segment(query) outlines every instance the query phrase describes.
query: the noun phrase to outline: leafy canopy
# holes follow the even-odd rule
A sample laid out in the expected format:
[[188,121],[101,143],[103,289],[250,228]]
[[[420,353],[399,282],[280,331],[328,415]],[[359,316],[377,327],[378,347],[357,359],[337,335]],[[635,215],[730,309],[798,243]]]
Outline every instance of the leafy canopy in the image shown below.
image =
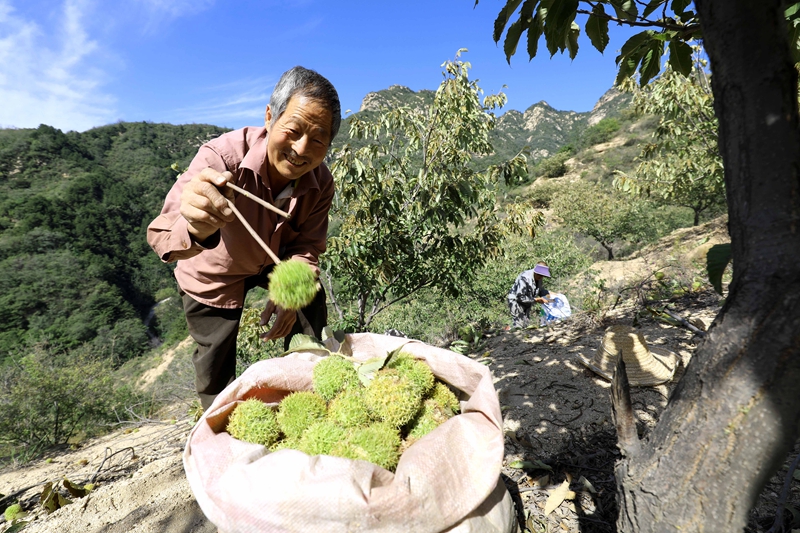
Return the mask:
[[[532,232],[542,219],[529,206],[510,207],[504,226],[496,207],[496,188],[500,179],[510,183],[526,177],[526,160],[522,154],[482,171],[473,170],[474,159],[494,153],[488,136],[496,121],[492,111],[506,103],[505,94],[491,95],[481,100],[482,91],[468,75],[470,64],[459,60],[460,51],[455,60],[444,63],[443,79],[430,106],[408,107],[402,106],[382,111],[373,121],[352,117],[349,122],[351,138],[367,140],[358,147],[348,144],[333,152],[331,169],[339,186],[332,214],[342,222],[334,231],[322,260],[329,279],[334,278],[338,285],[328,287],[335,301],[357,301],[355,327],[360,330],[368,326],[374,316],[388,306],[425,287],[437,287],[453,295],[470,282],[476,269],[498,252],[505,231]],[[339,308],[340,318],[344,318],[344,310]]]
[[[693,68],[691,41],[700,41],[702,37],[699,19],[691,0],[507,0],[495,20],[493,38],[498,43],[505,32],[503,45],[507,61],[516,53],[522,34],[527,32],[526,51],[531,60],[538,52],[539,41],[544,37],[546,47],[551,56],[567,51],[572,59],[578,54],[578,38],[581,28],[577,20],[582,20],[584,30],[595,48],[603,54],[609,42],[609,23],[643,28],[642,32],[634,35],[625,42],[616,58],[619,69],[615,85],[637,73],[642,87],[661,72],[663,56],[668,55],[668,64],[672,70],[687,77]],[[788,4],[785,14],[789,27],[789,37],[795,62],[800,62],[800,2]]]
[[622,87],[634,93],[633,105],[638,112],[659,116],[659,123],[653,135],[653,141],[644,145],[635,174],[631,175],[618,171],[614,181],[615,186],[624,191],[645,196],[660,198],[671,204],[691,208],[694,212],[694,226],[699,223],[700,214],[710,209],[718,211],[725,207],[725,194],[723,166],[717,143],[717,122],[713,108],[713,97],[708,79],[702,68],[695,69],[687,78],[667,67],[664,73],[646,87],[640,88],[629,81],[623,82]]
[[551,205],[555,214],[568,226],[595,239],[607,251],[609,260],[613,259],[613,244],[622,240],[634,242],[651,239],[651,234],[654,230],[652,225],[645,222],[648,217],[645,203],[633,201],[618,194],[610,194],[602,186],[581,181],[572,184],[553,200]]

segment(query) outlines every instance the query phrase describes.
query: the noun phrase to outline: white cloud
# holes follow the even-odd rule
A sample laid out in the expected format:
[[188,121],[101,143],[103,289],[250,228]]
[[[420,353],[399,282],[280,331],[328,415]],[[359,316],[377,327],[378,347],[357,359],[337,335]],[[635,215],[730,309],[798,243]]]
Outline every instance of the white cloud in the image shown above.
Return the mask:
[[273,80],[265,78],[239,80],[205,89],[206,93],[212,93],[219,96],[207,97],[196,105],[173,110],[169,119],[172,123],[208,123],[233,127],[239,127],[244,124],[255,125],[261,124],[268,101],[277,78]]
[[145,8],[147,20],[143,22],[142,29],[144,33],[149,34],[155,33],[174,19],[195,14],[210,9],[214,5],[216,0],[136,0],[137,4]]
[[115,113],[115,99],[101,89],[106,78],[103,71],[95,66],[100,55],[98,43],[87,34],[84,22],[91,7],[89,0],[65,0],[51,27],[43,27],[16,14],[10,0],[0,0],[0,60],[0,101],[4,102],[0,110],[0,126],[35,127],[42,123],[54,126],[64,130],[84,130],[113,121]]

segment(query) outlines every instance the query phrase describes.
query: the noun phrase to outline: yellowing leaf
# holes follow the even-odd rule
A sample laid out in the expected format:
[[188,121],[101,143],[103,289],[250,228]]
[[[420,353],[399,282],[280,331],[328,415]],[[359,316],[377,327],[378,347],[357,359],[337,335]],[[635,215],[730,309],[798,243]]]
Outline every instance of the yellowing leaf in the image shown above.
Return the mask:
[[596,490],[588,479],[587,479],[583,476],[581,476],[578,481],[578,482],[583,488],[583,490],[589,492],[596,495],[597,491]]
[[565,480],[563,483],[552,492],[550,494],[545,505],[544,514],[549,515],[554,510],[560,506],[562,502],[566,499],[570,491],[569,488],[569,482]]

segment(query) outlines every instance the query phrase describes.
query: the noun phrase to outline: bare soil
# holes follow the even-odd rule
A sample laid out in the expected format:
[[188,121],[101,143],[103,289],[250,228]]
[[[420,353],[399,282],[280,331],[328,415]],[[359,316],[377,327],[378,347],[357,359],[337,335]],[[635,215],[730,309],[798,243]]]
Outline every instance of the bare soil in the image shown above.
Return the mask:
[[[702,339],[698,334],[639,312],[630,305],[620,305],[602,316],[579,314],[546,328],[488,331],[469,356],[491,367],[504,416],[506,454],[502,476],[515,502],[522,532],[614,532],[617,509],[615,497],[614,464],[619,458],[610,407],[609,383],[577,362],[579,353],[591,358],[607,326],[637,323],[649,345],[663,347],[676,353],[680,360],[674,380],[664,385],[631,389],[640,435],[646,434],[659,419],[671,392]],[[19,500],[30,513],[26,532],[98,533],[103,532],[155,533],[160,532],[201,533],[216,531],[196,503],[183,472],[181,453],[192,424],[187,403],[177,403],[158,421],[146,421],[93,440],[75,449],[55,450],[43,460],[0,472],[0,493],[7,496],[2,505]],[[616,261],[617,265],[597,265],[608,283],[634,287],[657,268],[674,267],[709,243],[707,227],[704,238],[702,230],[687,231],[678,241],[684,249],[677,255],[674,246],[654,247],[649,254],[629,259],[639,264]],[[764,490],[756,508],[751,511],[747,533],[766,532],[773,524],[786,477],[790,478],[782,526],[796,529],[795,514],[800,507],[800,482],[789,473],[789,461],[800,451],[799,447]],[[721,300],[712,290],[699,290],[671,300],[671,312],[697,324],[710,325],[720,308]],[[77,483],[96,482],[96,490],[49,515],[38,506],[39,495],[46,482],[58,482],[65,478]],[[174,354],[165,354],[163,370],[186,375],[191,347],[189,342]],[[143,383],[159,385],[153,373]],[[10,526],[0,520],[0,533]],[[625,271],[617,280],[614,272]]]

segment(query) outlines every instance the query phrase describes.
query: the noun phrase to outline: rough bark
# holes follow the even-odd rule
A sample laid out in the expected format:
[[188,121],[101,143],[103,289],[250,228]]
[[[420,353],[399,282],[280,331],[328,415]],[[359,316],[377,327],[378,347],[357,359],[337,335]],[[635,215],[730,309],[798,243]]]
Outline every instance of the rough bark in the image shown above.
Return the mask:
[[791,63],[781,0],[696,0],[711,64],[715,109],[720,125],[720,148],[724,161],[734,273],[725,305],[687,369],[659,423],[642,443],[638,453],[617,465],[620,511],[617,530],[642,532],[671,531],[741,531],[762,488],[788,454],[800,431],[800,144],[797,103],[797,73]]

